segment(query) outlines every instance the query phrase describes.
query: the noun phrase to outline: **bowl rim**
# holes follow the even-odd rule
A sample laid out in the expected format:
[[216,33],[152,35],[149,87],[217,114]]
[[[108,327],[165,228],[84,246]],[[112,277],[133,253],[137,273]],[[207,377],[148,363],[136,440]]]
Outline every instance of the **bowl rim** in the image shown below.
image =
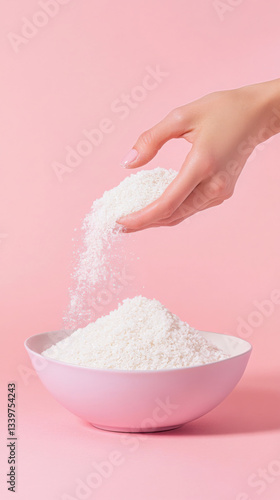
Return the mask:
[[216,365],[219,363],[229,362],[233,359],[236,359],[245,355],[249,355],[250,357],[253,347],[251,343],[246,340],[236,336],[214,332],[204,331],[200,330],[196,330],[198,333],[213,334],[220,336],[224,336],[228,338],[237,340],[245,343],[248,346],[244,352],[228,357],[228,358],[208,363],[191,366],[184,367],[170,368],[166,368],[155,370],[156,369],[151,370],[137,369],[133,370],[127,369],[120,369],[116,368],[112,369],[108,368],[98,368],[81,366],[75,364],[57,360],[53,358],[41,355],[43,353],[38,353],[28,346],[28,342],[33,338],[45,335],[52,333],[57,333],[64,330],[58,330],[56,331],[48,332],[44,332],[29,336],[24,342],[24,345],[26,350],[34,355],[38,356],[43,359],[56,364],[68,367],[95,372],[115,373],[134,374],[151,374],[183,371],[188,370],[205,368],[209,366]]

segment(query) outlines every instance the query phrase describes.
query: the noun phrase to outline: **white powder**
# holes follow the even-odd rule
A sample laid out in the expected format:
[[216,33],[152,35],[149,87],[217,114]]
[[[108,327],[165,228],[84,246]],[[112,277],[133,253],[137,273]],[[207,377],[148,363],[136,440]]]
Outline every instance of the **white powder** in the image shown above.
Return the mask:
[[137,296],[132,299],[125,299],[118,308],[85,327],[77,330],[68,337],[60,341],[42,353],[44,356],[76,365],[87,367],[104,369],[145,370],[154,370],[185,367],[205,364],[225,359],[229,356],[205,339],[195,330],[172,313],[157,300]]
[[[116,221],[123,216],[139,210],[159,198],[164,191],[177,175],[177,171],[164,169],[159,167],[152,170],[146,170],[140,171],[125,178],[117,187],[105,192],[101,198],[94,201],[91,210],[84,220],[82,227],[84,236],[82,250],[78,252],[76,267],[73,276],[73,285],[70,291],[70,306],[65,318],[65,327],[72,328],[85,325],[94,319],[99,306],[108,301],[108,289],[113,289],[109,280],[123,272],[126,255],[123,247],[124,235],[116,225]],[[118,287],[116,283],[112,286]]]

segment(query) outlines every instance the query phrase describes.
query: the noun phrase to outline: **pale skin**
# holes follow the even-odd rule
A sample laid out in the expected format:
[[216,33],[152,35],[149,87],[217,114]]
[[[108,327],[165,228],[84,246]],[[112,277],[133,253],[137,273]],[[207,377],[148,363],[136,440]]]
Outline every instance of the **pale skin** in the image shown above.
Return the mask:
[[181,167],[177,176],[160,198],[143,209],[128,216],[120,218],[118,222],[123,225],[125,231],[130,232],[158,226],[174,226],[195,213],[220,204],[232,196],[238,178],[248,158],[258,144],[280,132],[280,79],[231,90],[215,92],[171,111],[163,120],[142,134],[133,147],[133,153],[128,156],[136,158],[129,162],[125,160],[122,165],[131,169],[137,168],[147,164],[167,141],[174,138],[182,138],[191,143],[192,147]]

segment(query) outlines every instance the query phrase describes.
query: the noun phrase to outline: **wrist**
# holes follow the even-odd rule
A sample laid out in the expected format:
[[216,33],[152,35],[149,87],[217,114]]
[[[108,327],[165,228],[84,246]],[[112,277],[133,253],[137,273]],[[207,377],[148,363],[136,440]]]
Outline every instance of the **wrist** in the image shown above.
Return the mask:
[[265,138],[260,140],[260,143],[280,132],[280,79],[261,83],[242,88],[250,94],[250,100],[254,108],[255,122],[258,133]]

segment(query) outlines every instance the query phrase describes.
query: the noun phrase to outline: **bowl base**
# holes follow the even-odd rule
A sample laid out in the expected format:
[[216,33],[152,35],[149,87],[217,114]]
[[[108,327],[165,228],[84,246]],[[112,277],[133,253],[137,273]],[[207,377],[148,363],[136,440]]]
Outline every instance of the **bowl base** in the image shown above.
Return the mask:
[[166,431],[175,429],[180,427],[185,424],[184,423],[180,424],[163,427],[159,427],[145,428],[146,429],[140,428],[135,428],[109,427],[95,424],[91,423],[92,426],[99,429],[112,432],[129,433],[152,433]]

